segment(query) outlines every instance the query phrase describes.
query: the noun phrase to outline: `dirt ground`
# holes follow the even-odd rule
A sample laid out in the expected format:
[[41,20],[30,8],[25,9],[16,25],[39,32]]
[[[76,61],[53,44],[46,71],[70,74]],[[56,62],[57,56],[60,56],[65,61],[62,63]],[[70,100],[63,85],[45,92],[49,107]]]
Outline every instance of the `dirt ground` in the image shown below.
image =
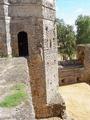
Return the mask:
[[65,86],[63,86],[59,88],[59,91],[63,97],[66,103],[67,109],[69,115],[76,120],[90,120],[90,86],[88,84],[84,83],[80,83],[78,84],[71,85]]

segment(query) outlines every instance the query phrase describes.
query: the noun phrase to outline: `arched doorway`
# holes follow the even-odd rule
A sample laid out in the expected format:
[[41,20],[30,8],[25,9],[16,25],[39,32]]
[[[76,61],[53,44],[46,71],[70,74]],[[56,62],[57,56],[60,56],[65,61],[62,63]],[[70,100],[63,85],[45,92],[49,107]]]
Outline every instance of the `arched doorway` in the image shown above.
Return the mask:
[[24,57],[29,55],[28,50],[28,38],[27,33],[22,31],[23,32],[19,32],[18,35],[18,46],[19,52],[19,56],[21,57],[25,56]]

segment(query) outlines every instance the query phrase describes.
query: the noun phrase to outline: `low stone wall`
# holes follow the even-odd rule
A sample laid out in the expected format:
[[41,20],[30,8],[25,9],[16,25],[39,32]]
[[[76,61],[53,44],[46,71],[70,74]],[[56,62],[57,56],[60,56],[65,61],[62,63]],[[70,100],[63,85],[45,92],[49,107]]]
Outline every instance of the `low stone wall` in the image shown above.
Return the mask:
[[[27,59],[23,58],[0,58],[0,99],[2,100],[7,96],[12,94],[12,90],[15,89],[16,84],[17,85],[22,85],[22,83],[25,87],[25,93],[27,94],[27,98],[24,102],[22,99],[22,102],[17,106],[15,106],[11,108],[6,108],[0,107],[0,120],[35,120],[35,116],[34,111],[32,100],[32,95],[30,87],[30,80],[28,67],[27,63]],[[17,90],[19,89],[18,87]]]
[[59,85],[64,85],[76,83],[81,82],[86,82],[90,84],[90,44],[81,44],[83,45],[78,45],[77,48],[77,60],[69,61],[60,61],[59,64]]
[[59,67],[59,85],[63,85],[72,84],[80,82],[84,81],[83,80],[83,79],[82,75],[84,71],[84,67],[72,67],[60,68],[60,65]]

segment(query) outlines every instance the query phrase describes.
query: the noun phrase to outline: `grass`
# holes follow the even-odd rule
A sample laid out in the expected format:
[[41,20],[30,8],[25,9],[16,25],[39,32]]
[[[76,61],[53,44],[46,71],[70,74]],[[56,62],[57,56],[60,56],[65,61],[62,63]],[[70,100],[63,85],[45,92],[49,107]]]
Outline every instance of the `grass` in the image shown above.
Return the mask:
[[11,94],[5,97],[3,101],[0,102],[0,107],[4,107],[9,108],[17,106],[20,104],[21,104],[21,102],[27,99],[27,93],[25,91],[25,84],[21,83],[19,84],[18,84],[12,88],[11,93]]

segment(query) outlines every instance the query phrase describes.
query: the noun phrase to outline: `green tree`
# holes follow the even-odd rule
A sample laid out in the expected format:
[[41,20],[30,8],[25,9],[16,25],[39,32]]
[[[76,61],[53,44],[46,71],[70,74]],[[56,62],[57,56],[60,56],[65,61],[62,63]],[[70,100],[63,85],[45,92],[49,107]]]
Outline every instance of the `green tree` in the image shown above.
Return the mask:
[[57,33],[58,43],[59,49],[59,53],[61,53],[64,57],[67,56],[71,59],[72,59],[72,55],[74,54],[76,46],[76,38],[75,33],[72,26],[68,25],[65,25],[64,21],[62,20],[57,19]]
[[85,16],[82,15],[78,16],[78,17],[76,21],[77,31],[77,44],[85,44],[90,43],[90,16]]

